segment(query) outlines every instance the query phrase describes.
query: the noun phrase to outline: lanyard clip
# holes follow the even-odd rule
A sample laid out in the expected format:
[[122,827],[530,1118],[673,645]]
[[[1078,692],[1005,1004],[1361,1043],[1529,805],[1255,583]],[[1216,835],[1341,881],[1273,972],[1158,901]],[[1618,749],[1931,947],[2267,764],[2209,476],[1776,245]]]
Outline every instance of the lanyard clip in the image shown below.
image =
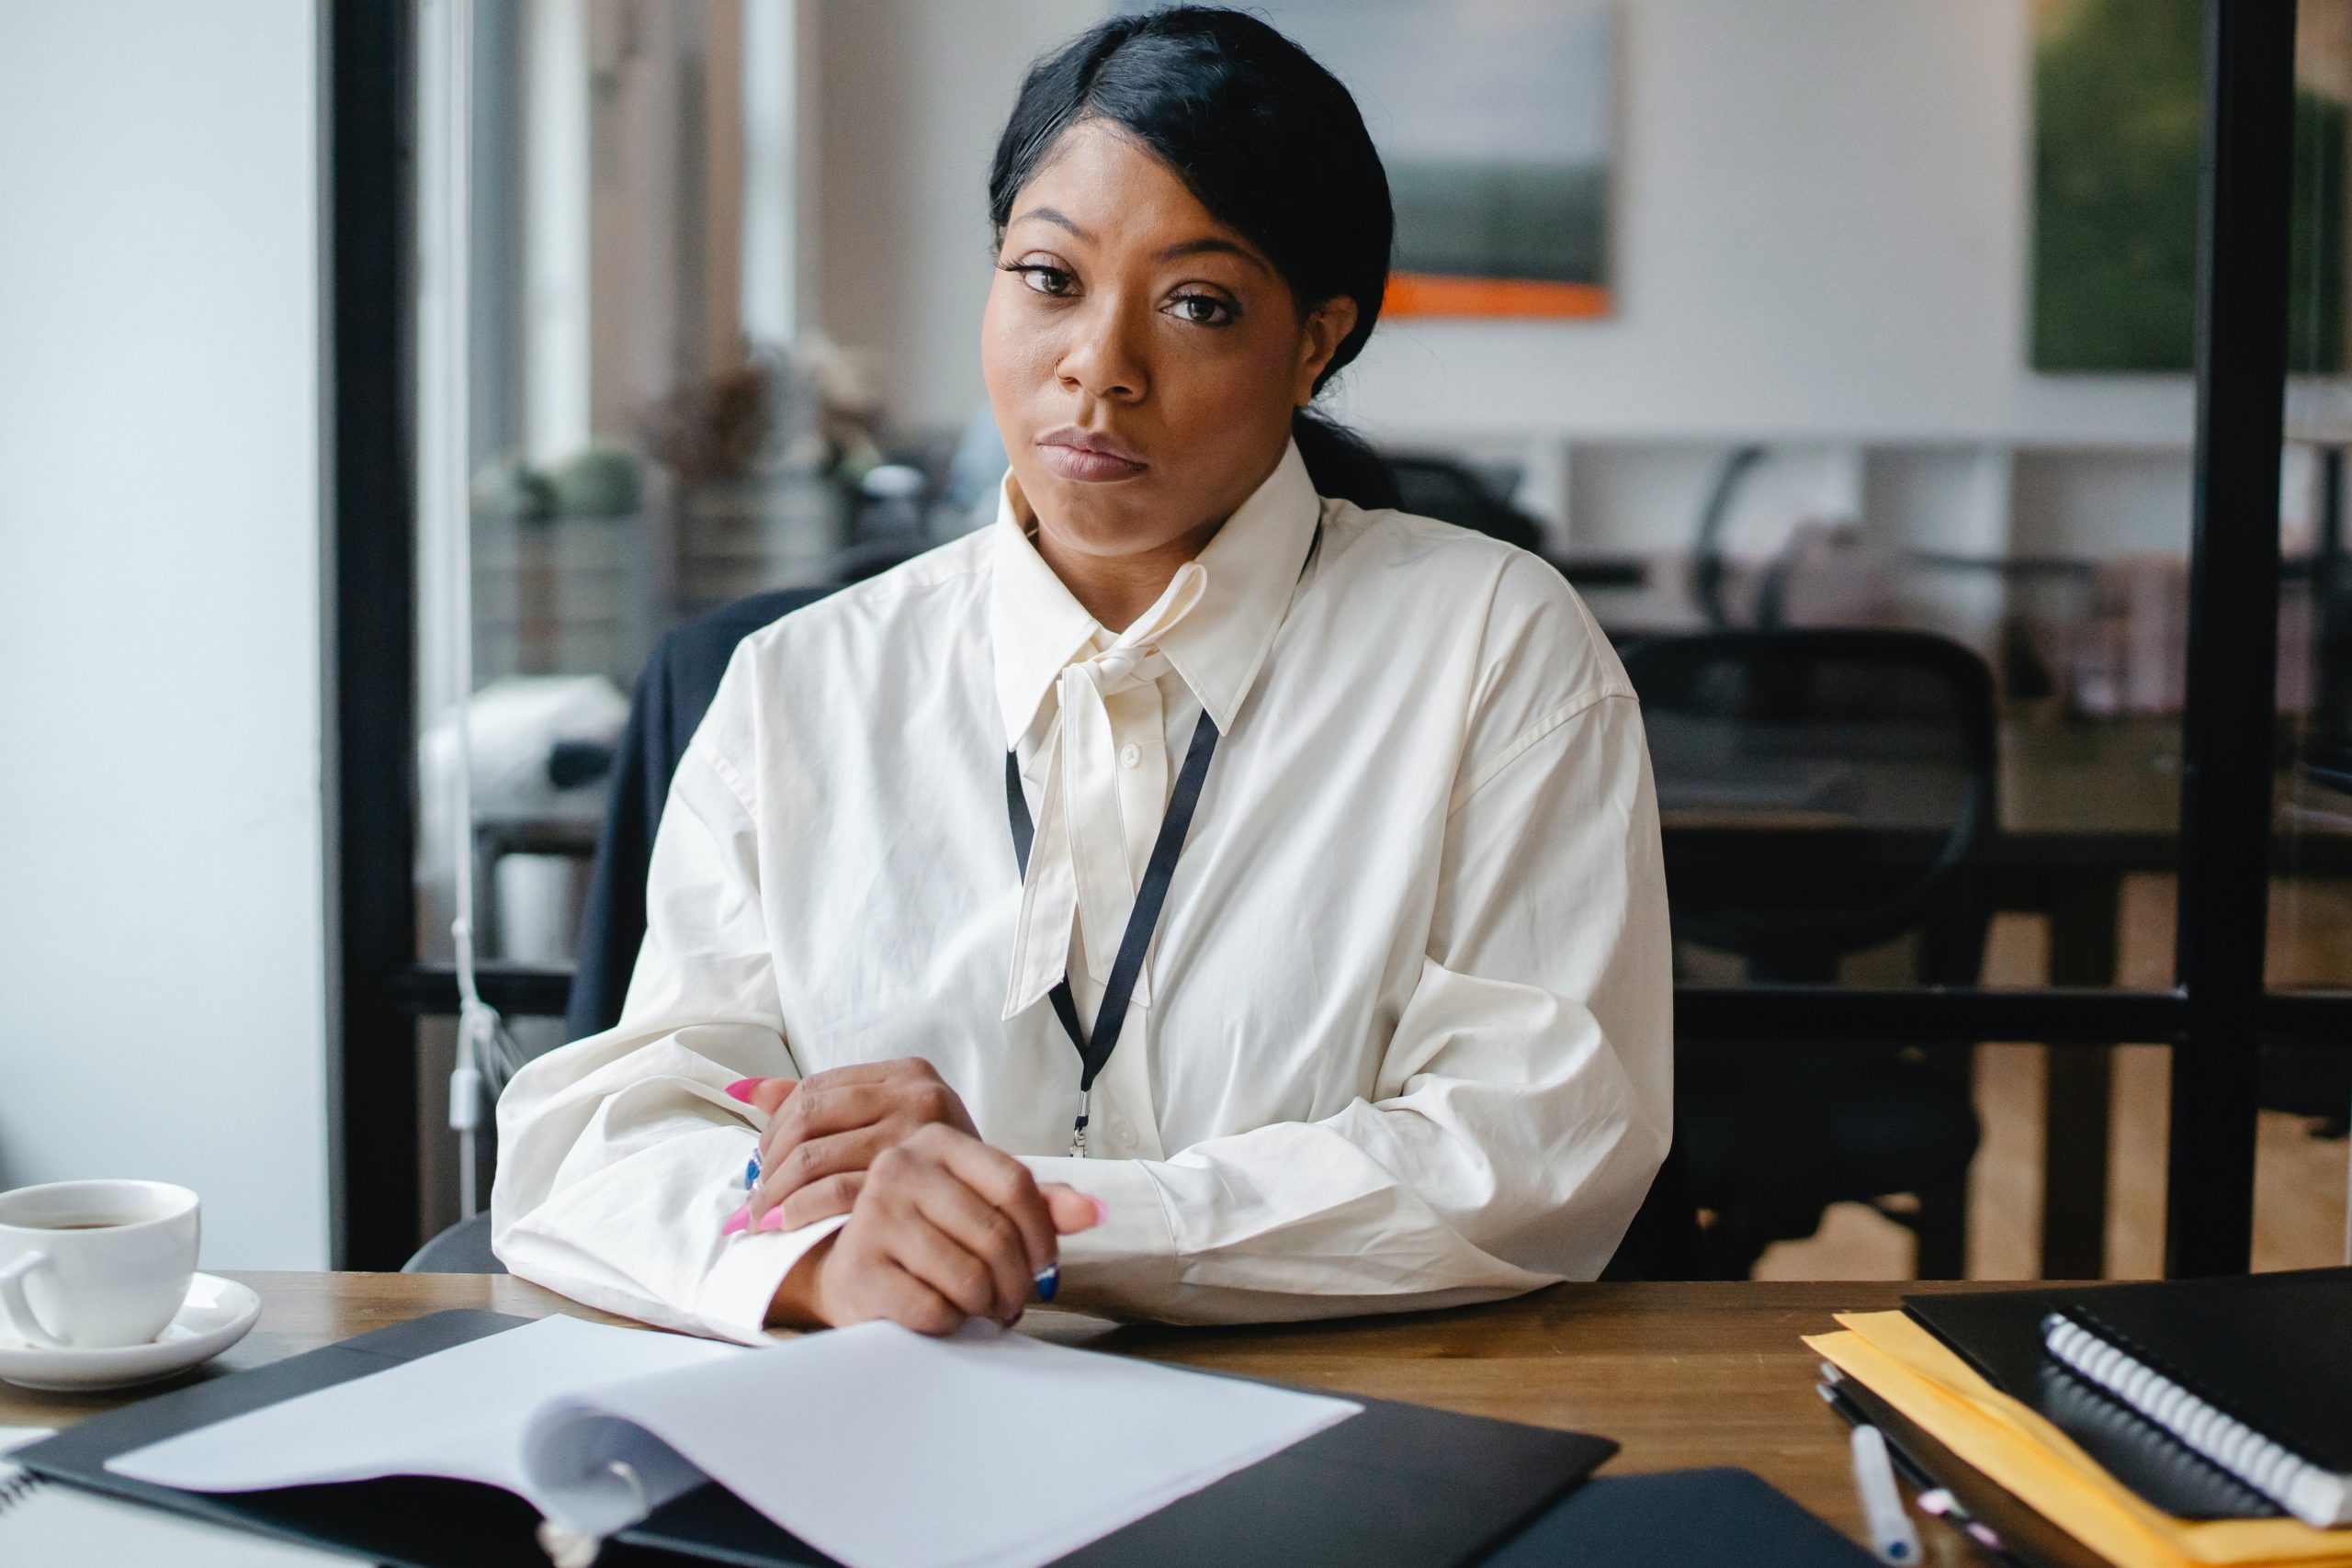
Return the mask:
[[1070,1157],[1086,1158],[1086,1131],[1088,1117],[1082,1110],[1074,1122],[1073,1135],[1069,1152]]

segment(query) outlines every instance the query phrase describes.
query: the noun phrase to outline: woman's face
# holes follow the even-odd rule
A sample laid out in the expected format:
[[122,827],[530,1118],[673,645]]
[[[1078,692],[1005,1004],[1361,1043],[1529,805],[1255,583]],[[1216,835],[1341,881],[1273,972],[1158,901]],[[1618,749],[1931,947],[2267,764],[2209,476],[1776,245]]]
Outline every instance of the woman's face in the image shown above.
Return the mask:
[[1246,499],[1282,457],[1293,413],[1355,320],[1354,303],[1342,296],[1302,315],[1287,285],[1254,246],[1215,220],[1167,166],[1111,123],[1083,119],[1065,132],[1013,201],[984,320],[982,355],[987,390],[1020,489],[1057,548],[1094,558],[1144,556],[1192,539],[1193,548]]

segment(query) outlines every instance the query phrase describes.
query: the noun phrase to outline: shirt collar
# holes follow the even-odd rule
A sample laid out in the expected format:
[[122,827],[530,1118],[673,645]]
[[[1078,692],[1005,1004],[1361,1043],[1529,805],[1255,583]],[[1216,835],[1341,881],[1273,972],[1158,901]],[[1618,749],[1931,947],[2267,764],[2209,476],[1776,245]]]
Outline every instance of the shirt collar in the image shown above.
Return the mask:
[[[1320,514],[1320,501],[1294,440],[1272,472],[1232,513],[1194,562],[1204,575],[1200,600],[1157,644],[1220,729],[1229,732],[1287,611]],[[1028,731],[1060,671],[1097,640],[1104,647],[1115,640],[1078,602],[1038,554],[1023,525],[1026,506],[1011,469],[1000,482],[990,592],[990,625],[997,690],[1009,750]]]

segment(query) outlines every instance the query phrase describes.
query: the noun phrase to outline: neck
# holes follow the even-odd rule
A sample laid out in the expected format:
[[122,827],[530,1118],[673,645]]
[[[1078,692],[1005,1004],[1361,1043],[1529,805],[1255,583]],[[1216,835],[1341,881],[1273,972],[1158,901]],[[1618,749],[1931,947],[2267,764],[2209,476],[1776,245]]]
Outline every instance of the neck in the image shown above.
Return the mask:
[[1094,620],[1114,634],[1125,630],[1157,602],[1182,566],[1200,555],[1221,524],[1211,524],[1150,551],[1110,557],[1092,555],[1067,548],[1040,523],[1035,543],[1042,558]]

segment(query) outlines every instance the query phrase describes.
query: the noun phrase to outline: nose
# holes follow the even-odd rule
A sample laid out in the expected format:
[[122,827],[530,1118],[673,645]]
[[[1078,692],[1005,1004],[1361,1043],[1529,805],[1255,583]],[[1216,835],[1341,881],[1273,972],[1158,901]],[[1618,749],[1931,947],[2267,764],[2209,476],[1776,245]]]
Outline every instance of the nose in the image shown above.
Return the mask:
[[1057,374],[1065,389],[1104,400],[1132,402],[1143,396],[1148,381],[1137,338],[1141,330],[1130,310],[1114,297],[1090,301],[1074,324],[1074,333],[1059,362]]

